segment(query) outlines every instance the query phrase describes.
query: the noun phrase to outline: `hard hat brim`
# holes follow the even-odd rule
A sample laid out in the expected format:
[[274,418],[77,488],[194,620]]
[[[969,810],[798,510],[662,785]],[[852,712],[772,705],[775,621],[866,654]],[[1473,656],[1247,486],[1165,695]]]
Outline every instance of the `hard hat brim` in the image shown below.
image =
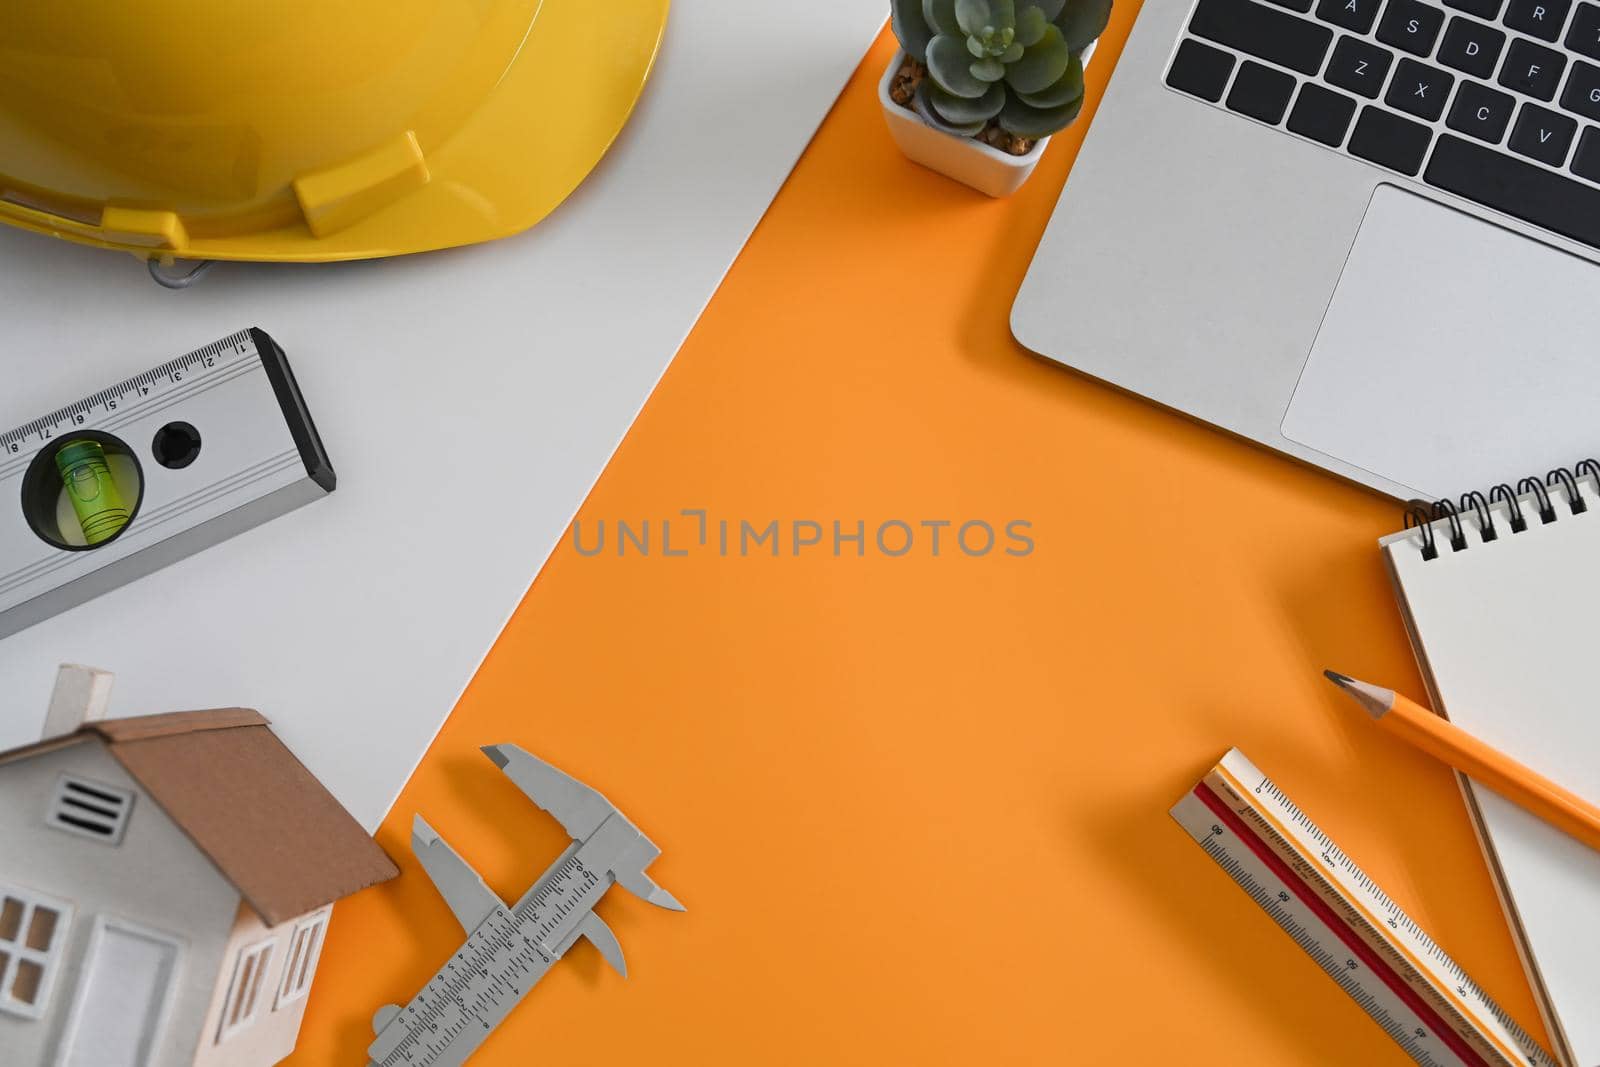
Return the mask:
[[426,180],[378,210],[318,237],[303,219],[255,232],[214,237],[179,232],[165,241],[133,243],[103,227],[63,218],[20,204],[0,201],[0,220],[65,239],[151,258],[284,262],[322,262],[387,257],[482,242],[518,233],[536,224],[564,201],[596,166],[617,137],[642,94],[659,49],[671,0],[544,0],[520,52],[479,109],[452,136],[424,159]]

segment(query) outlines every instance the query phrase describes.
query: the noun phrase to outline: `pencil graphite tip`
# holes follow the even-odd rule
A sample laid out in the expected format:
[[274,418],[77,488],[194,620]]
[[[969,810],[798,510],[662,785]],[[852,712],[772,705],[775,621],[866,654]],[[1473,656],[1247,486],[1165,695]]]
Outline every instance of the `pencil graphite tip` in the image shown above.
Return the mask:
[[1324,670],[1324,676],[1331,682],[1350,695],[1375,719],[1382,717],[1392,709],[1395,697],[1393,692],[1368,683],[1357,680],[1336,671]]

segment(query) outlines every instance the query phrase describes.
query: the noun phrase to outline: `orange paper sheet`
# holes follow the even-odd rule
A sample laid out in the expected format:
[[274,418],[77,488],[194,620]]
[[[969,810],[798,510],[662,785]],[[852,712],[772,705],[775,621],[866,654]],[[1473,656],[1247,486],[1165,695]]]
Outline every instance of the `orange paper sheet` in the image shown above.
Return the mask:
[[[1405,1062],[1399,1050],[1171,823],[1166,810],[1231,744],[1247,749],[1521,1022],[1538,1020],[1450,773],[1352,717],[1319,675],[1325,664],[1421,690],[1374,542],[1399,524],[1396,505],[1030,357],[1009,337],[1008,309],[1136,11],[1122,2],[1089,72],[1090,103],[1081,122],[1053,140],[1034,180],[1012,199],[994,202],[905,161],[884,132],[874,86],[894,47],[887,33],[867,57],[580,513],[585,550],[601,524],[652,522],[652,552],[580,554],[569,538],[550,560],[384,825],[379,840],[402,865],[402,878],[339,904],[294,1064],[362,1063],[375,1008],[411,997],[463,938],[407,847],[412,814],[419,811],[511,900],[557,855],[565,840],[476,750],[480,744],[515,741],[603,791],[665,850],[650,872],[690,909],[669,915],[614,890],[598,909],[622,940],[632,977],[617,978],[587,944],[575,948],[488,1042],[474,1064],[1380,1063]],[[1026,520],[1034,549],[1024,556],[940,551],[832,553],[832,521],[865,524]],[[714,550],[717,519],[819,523],[825,545],[724,556]],[[659,522],[673,518],[673,551],[689,548],[687,508],[707,511],[713,549],[663,556]],[[1129,316],[1160,293],[1128,293]]]

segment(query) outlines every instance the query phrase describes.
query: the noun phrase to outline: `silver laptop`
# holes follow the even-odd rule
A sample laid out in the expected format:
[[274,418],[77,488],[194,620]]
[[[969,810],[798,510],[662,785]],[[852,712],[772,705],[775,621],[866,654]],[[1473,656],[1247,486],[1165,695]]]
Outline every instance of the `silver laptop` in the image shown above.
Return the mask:
[[1600,4],[1581,0],[1146,0],[1013,309],[1013,333],[1036,352],[1197,418],[1396,496],[1437,498],[1600,455]]

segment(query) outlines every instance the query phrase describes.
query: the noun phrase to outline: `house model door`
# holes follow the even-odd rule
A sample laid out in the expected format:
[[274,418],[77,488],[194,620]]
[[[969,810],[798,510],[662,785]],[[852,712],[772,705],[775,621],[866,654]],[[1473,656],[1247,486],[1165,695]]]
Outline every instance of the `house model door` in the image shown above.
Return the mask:
[[149,1067],[154,1061],[177,973],[179,943],[167,935],[113,918],[100,917],[93,929],[57,1059],[57,1067]]

